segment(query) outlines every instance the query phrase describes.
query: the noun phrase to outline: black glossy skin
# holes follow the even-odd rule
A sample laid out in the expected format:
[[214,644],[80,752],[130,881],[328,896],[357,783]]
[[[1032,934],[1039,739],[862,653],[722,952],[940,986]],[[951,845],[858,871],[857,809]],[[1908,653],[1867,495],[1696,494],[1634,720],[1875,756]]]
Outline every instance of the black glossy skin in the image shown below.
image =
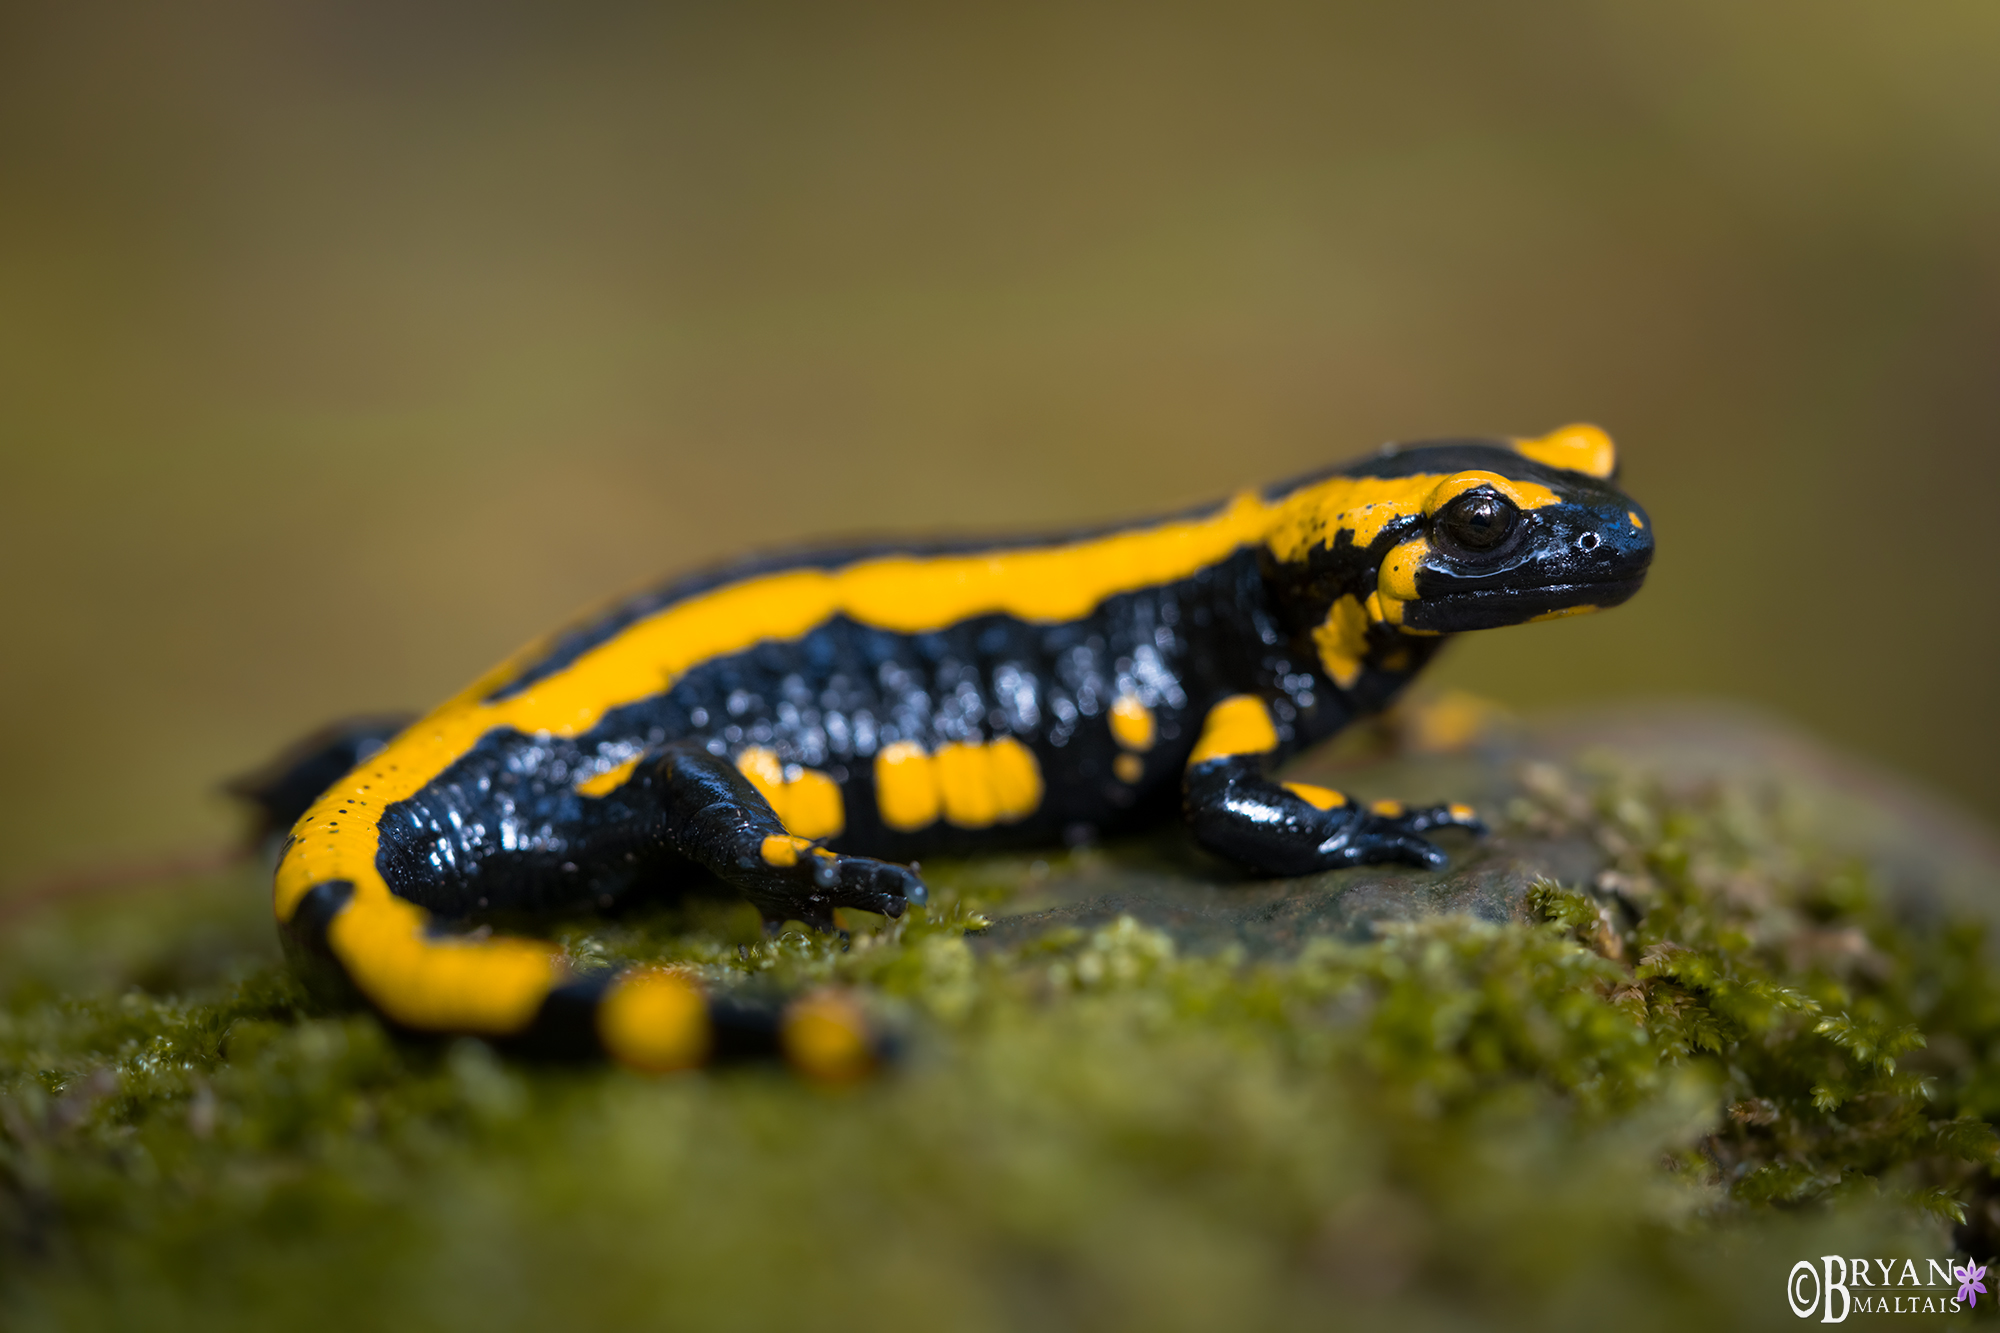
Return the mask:
[[[1424,832],[1477,820],[1439,807],[1383,816],[1354,805],[1322,810],[1269,779],[1274,765],[1390,703],[1455,630],[1495,627],[1582,605],[1613,606],[1636,591],[1652,557],[1652,527],[1610,482],[1528,461],[1502,444],[1466,440],[1392,451],[1267,491],[1275,499],[1334,475],[1386,477],[1482,470],[1557,490],[1564,503],[1517,512],[1506,541],[1485,552],[1454,545],[1442,514],[1399,516],[1364,548],[1342,529],[1303,560],[1285,564],[1263,546],[1242,548],[1184,578],[1117,594],[1077,620],[1048,625],[988,614],[930,633],[895,633],[836,617],[796,639],[772,641],[692,667],[665,692],[608,712],[591,731],[566,740],[497,729],[380,820],[378,866],[392,891],[451,921],[486,913],[609,908],[708,873],[740,889],[768,918],[831,925],[831,909],[844,904],[895,915],[924,891],[906,864],[931,855],[1128,832],[1184,815],[1207,848],[1258,874],[1295,874],[1370,861],[1442,862]],[[941,821],[912,833],[887,828],[877,810],[872,759],[891,740],[936,746],[1006,736],[1032,749],[1046,788],[1038,808],[1019,822],[970,831]],[[763,559],[648,592],[567,634],[489,698],[517,691],[662,608],[733,581],[789,568],[830,568],[894,550],[925,554],[1059,544],[1047,541],[854,547]],[[755,853],[761,839],[786,831],[732,760],[752,744],[833,778],[842,788],[847,827],[828,843],[836,855],[776,868]],[[1433,544],[1401,624],[1372,623],[1360,676],[1343,689],[1321,661],[1312,635],[1340,596],[1368,597],[1389,550],[1423,532]],[[1205,717],[1220,700],[1247,694],[1266,701],[1277,748],[1187,765]],[[1118,695],[1135,695],[1153,711],[1157,737],[1135,782],[1119,777],[1105,712]],[[572,783],[599,762],[642,756],[631,780],[601,799],[579,795]],[[259,792],[274,821],[296,816],[291,788],[272,780]],[[315,934],[311,911],[291,933]]]
[[[1408,669],[1368,671],[1351,692],[1337,689],[1286,633],[1255,553],[1245,551],[1184,581],[1115,598],[1082,620],[1047,627],[987,616],[936,634],[902,635],[838,619],[792,643],[773,643],[697,668],[667,694],[616,711],[573,742],[491,734],[386,824],[381,862],[395,890],[446,916],[497,904],[541,907],[627,892],[659,874],[667,847],[648,824],[657,800],[647,781],[598,802],[575,795],[569,775],[602,744],[693,741],[723,762],[746,745],[768,745],[785,761],[826,772],[844,787],[847,829],[829,845],[844,852],[905,863],[938,854],[1125,832],[1172,818],[1180,805],[1182,769],[1208,707],[1224,696],[1249,692],[1267,695],[1285,754],[1387,703],[1441,641],[1416,639]],[[871,760],[880,747],[899,738],[926,745],[1000,735],[1021,739],[1035,752],[1047,790],[1038,811],[1016,824],[961,830],[941,821],[913,834],[885,828],[877,811]],[[1111,769],[1118,752],[1102,715],[1121,690],[1134,691],[1154,709],[1159,738],[1139,783],[1121,782]]]

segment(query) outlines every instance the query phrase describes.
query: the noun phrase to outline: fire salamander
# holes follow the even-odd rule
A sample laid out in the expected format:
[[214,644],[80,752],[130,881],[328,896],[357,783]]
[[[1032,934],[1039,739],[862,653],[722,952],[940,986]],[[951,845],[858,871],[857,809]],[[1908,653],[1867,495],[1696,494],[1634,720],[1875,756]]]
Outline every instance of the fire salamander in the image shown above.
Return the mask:
[[599,1053],[640,1069],[672,1069],[760,1041],[824,1072],[861,1059],[852,1011],[824,994],[763,1017],[659,968],[575,976],[549,942],[467,927],[485,914],[608,909],[704,872],[743,894],[768,920],[831,928],[838,906],[895,916],[927,895],[915,864],[922,856],[1130,831],[1182,815],[1203,847],[1256,875],[1293,876],[1369,862],[1444,863],[1431,831],[1481,828],[1469,807],[1370,802],[1272,775],[1284,758],[1388,704],[1454,632],[1574,615],[1626,601],[1642,584],[1654,541],[1645,513],[1612,485],[1613,444],[1595,427],[1573,426],[1535,440],[1452,440],[1402,447],[1185,514],[1057,539],[854,546],[767,557],[664,584],[529,646],[411,725],[349,728],[249,788],[289,828],[275,873],[275,917],[295,963],[345,985],[401,1028],[505,1038],[531,1048]]

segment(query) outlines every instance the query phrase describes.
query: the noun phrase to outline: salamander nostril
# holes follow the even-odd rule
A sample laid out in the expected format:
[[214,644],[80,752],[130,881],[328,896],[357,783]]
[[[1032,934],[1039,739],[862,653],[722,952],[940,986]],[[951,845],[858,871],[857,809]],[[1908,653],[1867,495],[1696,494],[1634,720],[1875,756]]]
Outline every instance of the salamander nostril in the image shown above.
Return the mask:
[[1601,543],[1602,539],[1596,532],[1585,532],[1577,540],[1577,547],[1586,552],[1594,551]]

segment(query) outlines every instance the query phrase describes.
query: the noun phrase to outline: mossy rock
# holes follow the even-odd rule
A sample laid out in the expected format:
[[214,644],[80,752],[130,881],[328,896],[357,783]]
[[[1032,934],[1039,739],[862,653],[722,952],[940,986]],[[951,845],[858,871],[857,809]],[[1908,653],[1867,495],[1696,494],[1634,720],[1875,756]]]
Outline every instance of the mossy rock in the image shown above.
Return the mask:
[[[1529,892],[1537,882],[1616,885],[1632,839],[1593,805],[1590,794],[1611,779],[1648,784],[1651,799],[1702,804],[1726,787],[1738,799],[1762,800],[1763,814],[1778,825],[1765,830],[1821,857],[1844,855],[1864,861],[1899,914],[1930,920],[1947,911],[1990,922],[2000,910],[2000,847],[1986,829],[1946,804],[1829,751],[1761,714],[1719,705],[1681,704],[1570,714],[1526,728],[1495,721],[1476,745],[1452,752],[1378,757],[1392,738],[1376,735],[1306,758],[1292,776],[1347,789],[1367,800],[1390,796],[1418,803],[1469,800],[1495,819],[1495,831],[1480,840],[1449,830],[1438,836],[1454,858],[1440,871],[1379,865],[1275,883],[1246,879],[1202,854],[1188,838],[1168,835],[1106,855],[1033,862],[983,942],[1012,943],[1056,926],[1100,925],[1125,915],[1169,933],[1181,947],[1203,950],[1239,943],[1255,955],[1279,954],[1326,935],[1365,940],[1383,923],[1459,913],[1495,923],[1536,919]],[[1642,816],[1632,834],[1650,833]]]
[[276,962],[258,875],[244,870],[15,916],[0,966],[0,1310],[8,1327],[807,1327],[1644,1327],[1761,1327],[1781,1318],[1791,1263],[1829,1253],[1926,1258],[1993,1249],[1991,1116],[2000,1115],[2000,995],[1988,951],[2000,866],[1982,830],[1781,730],[1724,711],[1608,713],[1513,731],[1457,755],[1314,755],[1300,773],[1366,796],[1475,800],[1498,826],[1441,872],[1372,868],[1276,884],[1243,881],[1172,833],[1110,847],[926,866],[937,900],[900,923],[851,918],[851,936],[762,937],[748,913],[719,902],[560,932],[579,966],[650,956],[694,965],[717,987],[850,986],[906,1043],[899,1067],[859,1085],[830,1089],[754,1066],[664,1079],[515,1061],[481,1043],[396,1039],[368,1016],[316,1009]]

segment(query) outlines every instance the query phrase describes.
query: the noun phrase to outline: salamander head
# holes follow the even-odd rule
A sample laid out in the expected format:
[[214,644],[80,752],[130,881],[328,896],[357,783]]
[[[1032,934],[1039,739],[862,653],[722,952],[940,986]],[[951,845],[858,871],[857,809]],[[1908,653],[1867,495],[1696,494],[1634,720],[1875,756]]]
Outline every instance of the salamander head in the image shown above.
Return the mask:
[[1616,463],[1610,439],[1594,426],[1572,426],[1537,440],[1444,440],[1396,448],[1280,493],[1281,512],[1266,543],[1272,572],[1300,611],[1325,620],[1313,633],[1335,678],[1337,665],[1360,660],[1372,625],[1426,635],[1487,628],[1577,614],[1619,604],[1638,591],[1653,557],[1653,531],[1643,510],[1610,483]]

